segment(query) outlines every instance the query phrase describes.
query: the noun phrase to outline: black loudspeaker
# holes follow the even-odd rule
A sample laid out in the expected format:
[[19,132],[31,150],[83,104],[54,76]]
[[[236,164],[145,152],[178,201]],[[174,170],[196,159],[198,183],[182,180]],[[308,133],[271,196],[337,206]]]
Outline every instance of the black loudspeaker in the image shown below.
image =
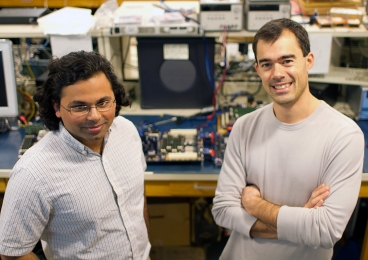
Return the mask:
[[137,37],[137,41],[139,73],[141,93],[141,108],[146,109],[165,109],[174,108],[178,109],[191,108],[201,108],[212,105],[212,100],[214,91],[214,87],[210,82],[208,75],[209,73],[213,79],[214,57],[214,38],[192,37],[174,37],[170,38],[162,37]]

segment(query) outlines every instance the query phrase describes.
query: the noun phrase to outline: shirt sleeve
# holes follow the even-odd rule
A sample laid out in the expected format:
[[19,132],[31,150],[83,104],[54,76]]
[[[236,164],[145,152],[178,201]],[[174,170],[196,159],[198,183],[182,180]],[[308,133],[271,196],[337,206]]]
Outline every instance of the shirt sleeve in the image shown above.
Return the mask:
[[330,195],[321,207],[314,209],[295,207],[282,206],[278,214],[277,225],[278,238],[300,244],[305,244],[311,247],[332,248],[336,242],[340,239],[344,231],[357,202],[361,182],[364,152],[364,137],[361,131],[349,132],[335,141],[330,152],[327,156],[324,172],[321,181],[330,187]]
[[20,256],[31,252],[36,244],[39,240],[43,231],[49,220],[50,207],[45,198],[42,186],[36,179],[25,170],[19,170],[12,172],[12,173],[6,189],[3,206],[1,211],[0,220],[0,254],[11,256]]
[[231,132],[226,148],[224,160],[219,177],[215,194],[214,203],[212,210],[213,215],[216,223],[221,226],[238,232],[250,238],[250,230],[257,219],[246,212],[241,203],[241,196],[243,188],[246,186],[246,175],[244,161],[242,158],[241,142],[239,132],[239,125],[235,123]]

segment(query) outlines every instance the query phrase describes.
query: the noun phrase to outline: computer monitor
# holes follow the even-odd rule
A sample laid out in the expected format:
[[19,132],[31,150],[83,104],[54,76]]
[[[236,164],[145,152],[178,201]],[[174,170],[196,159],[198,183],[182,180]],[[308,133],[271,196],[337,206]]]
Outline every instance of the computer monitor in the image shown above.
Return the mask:
[[15,72],[13,56],[12,43],[11,41],[4,39],[0,39],[0,118],[13,117],[19,116],[18,115],[17,87],[16,85]]

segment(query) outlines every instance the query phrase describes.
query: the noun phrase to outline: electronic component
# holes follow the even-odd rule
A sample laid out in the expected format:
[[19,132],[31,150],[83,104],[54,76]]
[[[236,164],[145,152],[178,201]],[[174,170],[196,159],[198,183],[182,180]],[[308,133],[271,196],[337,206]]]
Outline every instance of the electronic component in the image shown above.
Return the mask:
[[218,118],[219,123],[218,124],[218,131],[222,133],[221,129],[228,133],[232,130],[232,127],[236,120],[240,117],[255,110],[260,107],[264,106],[264,102],[257,102],[253,101],[248,104],[232,104],[227,107],[228,108],[224,107],[225,112],[221,114]]
[[225,151],[228,138],[228,135],[223,135],[219,133],[209,132],[205,132],[201,135],[203,142],[203,151],[202,149],[204,160],[207,161],[211,161],[213,162],[215,166],[222,166]]
[[216,166],[220,166],[222,165],[226,147],[228,139],[228,135],[222,135],[218,133],[217,133],[215,137],[214,150],[214,154],[213,161]]
[[172,129],[169,131],[164,133],[158,132],[146,132],[141,136],[143,149],[144,154],[147,162],[161,162],[188,161],[202,161],[202,140],[198,136],[198,131],[195,129]]

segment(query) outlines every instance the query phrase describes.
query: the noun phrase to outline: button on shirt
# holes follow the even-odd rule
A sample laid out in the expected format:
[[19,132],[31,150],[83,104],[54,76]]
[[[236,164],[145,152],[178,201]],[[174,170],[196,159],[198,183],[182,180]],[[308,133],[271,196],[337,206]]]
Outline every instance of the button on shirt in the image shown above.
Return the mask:
[[142,151],[141,141],[135,126],[129,121],[122,117],[116,117],[105,139],[105,145],[102,155],[94,152],[71,136],[67,130],[60,124],[60,131],[51,131],[37,144],[32,147],[18,162],[11,173],[6,192],[0,219],[0,254],[15,256],[27,254],[32,250],[37,241],[41,238],[45,254],[48,259],[147,259],[150,248],[146,227],[143,215],[144,191],[144,173],[146,165]]

